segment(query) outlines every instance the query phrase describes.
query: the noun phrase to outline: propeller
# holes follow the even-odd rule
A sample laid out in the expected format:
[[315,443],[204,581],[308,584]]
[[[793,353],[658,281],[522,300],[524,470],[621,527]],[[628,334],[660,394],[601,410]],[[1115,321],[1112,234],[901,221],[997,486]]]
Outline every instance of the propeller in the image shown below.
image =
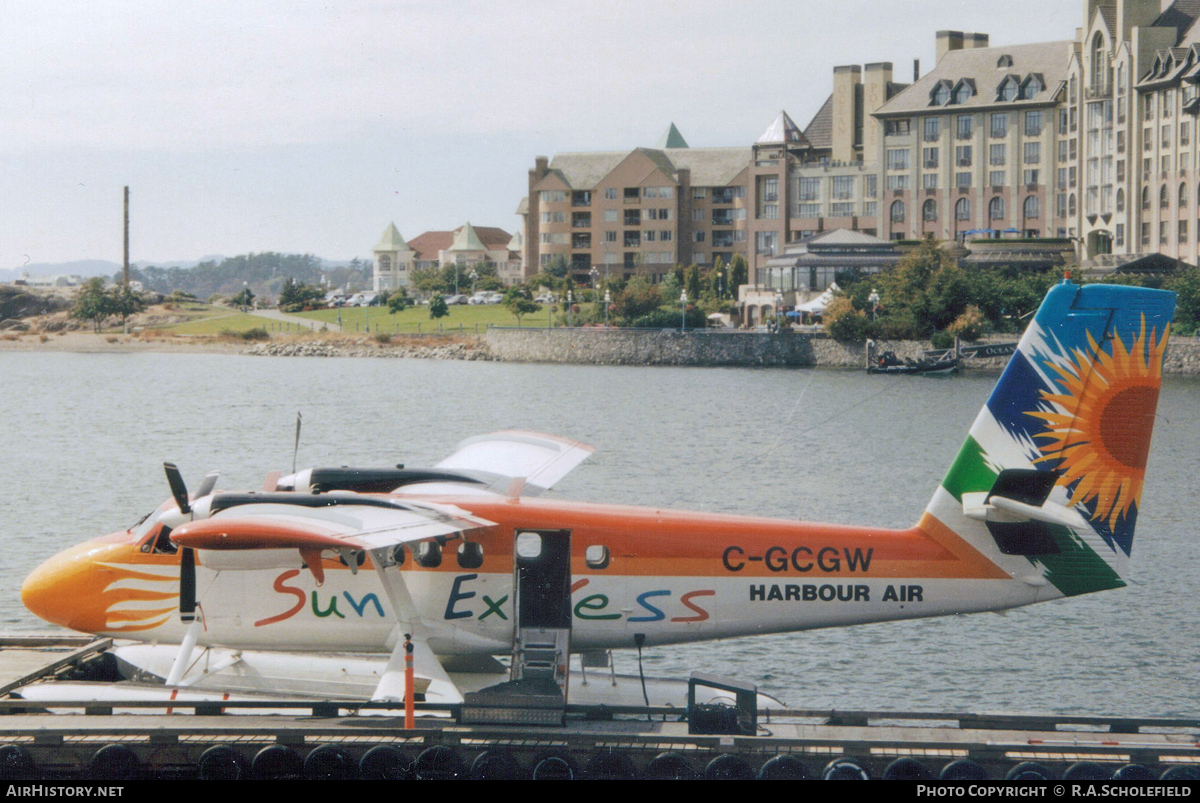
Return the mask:
[[191,512],[186,485],[176,464],[169,462],[164,462],[163,466],[172,495],[176,502],[181,513],[186,514]]
[[[177,686],[182,678],[203,626],[202,620],[197,614],[195,556],[193,548],[183,547],[180,552],[179,608],[180,620],[186,627],[185,634],[166,681],[167,686]],[[174,463],[164,462],[164,469],[171,492],[182,514],[188,514],[192,512],[186,485],[178,468]],[[206,474],[197,489],[196,498],[204,497],[211,493],[219,477],[219,471]]]

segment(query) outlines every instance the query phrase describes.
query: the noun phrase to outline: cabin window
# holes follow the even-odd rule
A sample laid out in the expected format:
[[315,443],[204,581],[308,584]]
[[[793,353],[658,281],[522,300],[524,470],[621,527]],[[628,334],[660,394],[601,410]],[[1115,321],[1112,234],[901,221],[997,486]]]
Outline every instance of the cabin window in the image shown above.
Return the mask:
[[403,544],[397,544],[392,551],[392,558],[396,566],[402,566],[406,559],[406,551]]
[[457,555],[457,561],[460,568],[467,569],[475,569],[480,568],[483,562],[483,550],[482,545],[477,542],[464,542],[458,546]]
[[423,541],[418,545],[415,558],[418,564],[426,568],[436,568],[442,563],[442,548],[440,544],[435,541]]
[[610,560],[610,554],[608,548],[603,545],[589,545],[585,552],[585,563],[588,568],[600,570],[608,567]]
[[537,533],[525,532],[518,535],[516,543],[516,552],[519,557],[528,558],[536,558],[541,555],[542,549],[542,541],[541,536]]
[[[357,567],[362,567],[365,563],[366,555],[365,551],[359,550],[353,550],[351,553],[351,559],[355,561],[354,565]],[[339,562],[343,565],[350,566],[350,564],[347,560],[345,554],[339,555]]]

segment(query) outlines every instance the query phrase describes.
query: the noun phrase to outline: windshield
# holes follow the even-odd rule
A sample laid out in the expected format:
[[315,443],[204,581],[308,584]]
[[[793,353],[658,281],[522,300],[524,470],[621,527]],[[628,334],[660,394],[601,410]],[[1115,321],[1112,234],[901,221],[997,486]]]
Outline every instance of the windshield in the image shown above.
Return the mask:
[[139,540],[149,534],[153,527],[157,524],[163,513],[161,508],[148,514],[132,528],[135,538]]

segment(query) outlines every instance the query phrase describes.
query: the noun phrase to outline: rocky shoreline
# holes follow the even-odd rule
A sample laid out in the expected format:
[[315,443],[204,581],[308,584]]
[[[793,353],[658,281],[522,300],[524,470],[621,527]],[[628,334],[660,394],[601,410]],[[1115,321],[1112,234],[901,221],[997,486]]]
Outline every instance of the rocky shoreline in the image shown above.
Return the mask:
[[[188,353],[280,357],[341,357],[561,363],[603,365],[641,365],[862,368],[865,363],[862,344],[839,343],[819,334],[718,333],[685,335],[675,332],[612,330],[608,332],[532,329],[524,330],[492,330],[486,335],[400,335],[387,340],[331,334],[299,335],[255,342],[226,337],[174,337],[102,334],[86,332],[0,332],[0,351],[41,351],[87,353]],[[1172,338],[1163,366],[1164,375],[1200,376],[1200,337],[1176,337]],[[929,344],[915,341],[877,342],[876,353],[889,349],[899,356],[918,356]],[[1008,358],[963,361],[966,369],[998,374]]]

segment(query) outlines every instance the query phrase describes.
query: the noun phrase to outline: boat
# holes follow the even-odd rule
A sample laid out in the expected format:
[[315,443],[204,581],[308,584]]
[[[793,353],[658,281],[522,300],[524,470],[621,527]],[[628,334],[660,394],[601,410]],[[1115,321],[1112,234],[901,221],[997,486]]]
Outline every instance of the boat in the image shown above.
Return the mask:
[[951,349],[930,352],[924,352],[919,360],[909,358],[901,359],[891,351],[885,351],[880,357],[869,362],[867,368],[868,373],[877,374],[911,374],[946,375],[957,372],[959,368],[959,361]]

